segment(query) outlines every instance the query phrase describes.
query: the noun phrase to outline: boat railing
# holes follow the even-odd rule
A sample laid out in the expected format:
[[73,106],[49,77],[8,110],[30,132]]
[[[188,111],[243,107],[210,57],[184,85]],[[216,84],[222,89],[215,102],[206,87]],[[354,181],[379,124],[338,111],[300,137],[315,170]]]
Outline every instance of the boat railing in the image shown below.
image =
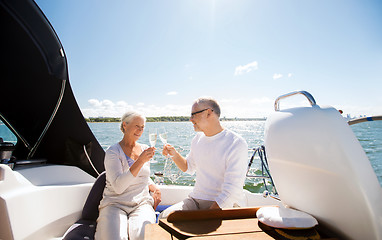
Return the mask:
[[363,117],[349,120],[348,123],[350,125],[356,124],[369,121],[375,121],[382,120],[382,115],[377,115],[379,116]]
[[295,95],[300,94],[306,97],[311,105],[312,106],[316,105],[316,102],[312,95],[308,92],[306,91],[293,91],[295,92],[288,93],[280,96],[276,99],[274,104],[275,110],[275,111],[279,111],[279,104],[280,100],[284,99],[285,98]]
[[[261,147],[251,149],[254,151],[254,152],[251,157],[249,162],[247,170],[246,177],[249,178],[261,179],[263,182],[265,190],[263,193],[263,196],[266,197],[270,196],[271,197],[279,200],[277,191],[274,183],[269,170],[268,163],[265,150],[265,146],[262,145]],[[260,160],[261,175],[254,175],[250,173],[251,168],[252,170],[252,165],[257,155]],[[267,186],[270,184],[270,187]]]

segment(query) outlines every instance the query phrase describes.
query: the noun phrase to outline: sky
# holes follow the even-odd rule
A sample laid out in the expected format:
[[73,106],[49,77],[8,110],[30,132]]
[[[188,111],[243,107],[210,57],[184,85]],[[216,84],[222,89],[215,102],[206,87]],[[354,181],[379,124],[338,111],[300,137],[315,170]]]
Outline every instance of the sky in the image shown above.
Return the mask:
[[[266,117],[274,111],[274,102],[277,97],[298,90],[308,91],[320,106],[332,106],[354,116],[365,115],[382,115],[382,1],[376,0],[183,0],[114,0],[110,1],[90,0],[35,0],[55,30],[63,46],[68,61],[69,81],[84,117],[119,117],[128,110],[140,111],[148,117],[161,116],[189,116],[193,102],[197,97],[208,96],[215,98],[220,104],[223,117]],[[280,110],[295,106],[309,106],[309,102],[300,94],[280,101]]]

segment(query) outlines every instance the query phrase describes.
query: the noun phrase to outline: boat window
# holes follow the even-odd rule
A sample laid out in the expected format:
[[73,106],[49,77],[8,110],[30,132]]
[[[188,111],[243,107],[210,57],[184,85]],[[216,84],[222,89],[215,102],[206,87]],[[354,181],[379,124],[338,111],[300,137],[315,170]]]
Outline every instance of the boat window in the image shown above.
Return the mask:
[[0,138],[2,138],[4,142],[9,142],[14,144],[15,146],[17,142],[17,138],[10,130],[1,120],[0,122]]

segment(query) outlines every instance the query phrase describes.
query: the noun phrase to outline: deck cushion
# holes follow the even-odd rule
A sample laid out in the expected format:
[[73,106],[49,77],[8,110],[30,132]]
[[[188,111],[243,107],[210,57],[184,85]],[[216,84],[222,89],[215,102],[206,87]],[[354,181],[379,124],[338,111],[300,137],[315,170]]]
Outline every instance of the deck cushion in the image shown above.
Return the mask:
[[311,228],[318,224],[317,220],[312,216],[304,212],[296,210],[290,208],[271,206],[267,207],[262,207],[257,211],[256,215],[259,221],[264,224],[275,228],[294,229],[302,229]]
[[79,221],[78,221],[69,228],[64,235],[63,240],[82,240],[86,239],[87,240],[91,239],[90,240],[94,239],[95,232],[96,230],[96,222],[87,220],[80,219]]

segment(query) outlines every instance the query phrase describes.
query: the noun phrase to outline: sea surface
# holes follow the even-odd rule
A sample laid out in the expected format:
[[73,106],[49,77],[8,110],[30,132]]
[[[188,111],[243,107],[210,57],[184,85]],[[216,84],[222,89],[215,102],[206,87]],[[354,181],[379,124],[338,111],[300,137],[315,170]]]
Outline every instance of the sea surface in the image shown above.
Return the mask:
[[[376,121],[374,122],[366,122],[353,125],[351,127],[357,138],[358,138],[368,157],[382,187],[382,121]],[[193,127],[191,122],[147,122],[145,130],[140,140],[141,143],[149,144],[148,137],[149,128],[156,128],[158,129],[165,128],[168,133],[168,143],[174,145],[181,151],[183,156],[187,155],[190,149],[190,143],[195,134]],[[253,153],[252,149],[257,148],[264,144],[264,131],[265,121],[228,121],[221,123],[224,127],[236,132],[245,138],[250,149],[248,159],[250,159]],[[89,123],[90,128],[104,149],[117,142],[122,138],[122,134],[119,128],[119,123]],[[156,172],[164,172],[166,158],[161,153],[163,143],[158,139],[156,145],[157,151],[151,164],[152,175]],[[155,177],[157,181],[163,181],[168,184],[187,185],[194,185],[194,177],[187,174],[181,173],[179,177],[175,178],[171,182],[171,177],[167,177],[161,178]],[[262,179],[247,178],[244,188],[254,192],[261,192],[265,190],[264,183]],[[258,175],[261,174],[260,160],[257,154],[254,163],[250,173]],[[177,169],[174,165],[171,171],[165,171],[165,174],[169,175],[173,174],[177,177],[178,173]],[[267,185],[270,182],[266,181]]]
[[[353,125],[351,127],[368,157],[382,187],[382,121],[376,121],[374,122],[366,122]],[[148,137],[149,129],[156,128],[159,135],[159,130],[164,128],[168,133],[168,143],[172,144],[180,151],[183,156],[187,155],[190,149],[190,143],[195,134],[193,127],[191,122],[147,122],[145,130],[140,140],[141,143],[149,144]],[[158,139],[155,145],[157,151],[153,159],[150,164],[153,177],[157,182],[163,182],[167,184],[188,185],[194,185],[194,176],[179,172],[175,166],[170,166],[171,161],[168,161],[161,153],[164,144]],[[228,121],[222,123],[224,127],[236,132],[245,138],[250,149],[248,156],[249,161],[254,151],[251,150],[259,147],[264,144],[264,129],[265,121]],[[111,145],[118,142],[122,139],[122,133],[120,130],[119,123],[88,123],[91,129],[105,151]],[[253,192],[261,192],[265,190],[263,179],[258,179],[248,178],[245,184],[245,188]],[[15,143],[16,138],[0,121],[0,136],[6,141]],[[261,174],[260,160],[257,154],[255,160],[250,172],[251,175],[257,175]],[[156,177],[153,173],[164,173],[165,177]],[[269,183],[268,179],[265,183]]]

